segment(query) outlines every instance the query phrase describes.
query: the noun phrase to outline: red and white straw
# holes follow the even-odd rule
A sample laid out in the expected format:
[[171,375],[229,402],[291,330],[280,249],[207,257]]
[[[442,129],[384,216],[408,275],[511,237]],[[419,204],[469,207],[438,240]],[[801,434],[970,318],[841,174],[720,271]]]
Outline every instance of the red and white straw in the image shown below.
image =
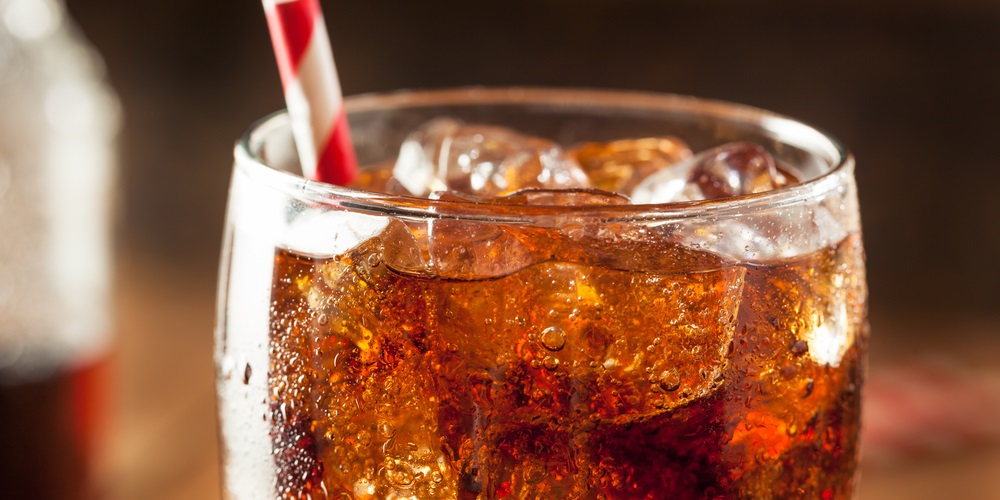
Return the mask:
[[348,185],[357,175],[357,163],[344,110],[343,99],[327,31],[318,0],[263,0],[264,7],[285,95],[287,106],[304,176],[310,179],[341,185]]

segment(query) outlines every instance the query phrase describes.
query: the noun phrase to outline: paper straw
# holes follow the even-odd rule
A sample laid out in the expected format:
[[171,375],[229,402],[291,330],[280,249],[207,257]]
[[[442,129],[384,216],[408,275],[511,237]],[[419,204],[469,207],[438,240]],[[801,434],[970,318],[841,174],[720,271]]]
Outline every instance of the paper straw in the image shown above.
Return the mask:
[[327,31],[318,0],[263,0],[265,12],[285,95],[286,102],[304,176],[310,179],[346,186],[357,177],[358,166],[343,106],[343,99]]

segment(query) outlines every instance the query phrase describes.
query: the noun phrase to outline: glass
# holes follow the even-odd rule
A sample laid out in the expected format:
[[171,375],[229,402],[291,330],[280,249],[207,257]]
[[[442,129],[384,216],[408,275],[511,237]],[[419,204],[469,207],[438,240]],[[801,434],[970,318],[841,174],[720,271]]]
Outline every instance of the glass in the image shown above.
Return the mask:
[[504,125],[569,146],[580,142],[669,135],[681,137],[696,151],[732,141],[756,142],[807,181],[788,188],[730,199],[657,205],[574,206],[572,192],[551,205],[507,205],[393,196],[321,184],[300,178],[286,114],[276,114],[255,125],[237,145],[222,259],[216,352],[226,495],[230,498],[574,498],[849,497],[856,491],[860,400],[867,344],[866,289],[852,158],[836,141],[807,125],[755,108],[680,96],[617,92],[526,89],[464,89],[348,98],[347,109],[361,165],[391,165],[407,133],[434,117],[449,116],[470,122]]

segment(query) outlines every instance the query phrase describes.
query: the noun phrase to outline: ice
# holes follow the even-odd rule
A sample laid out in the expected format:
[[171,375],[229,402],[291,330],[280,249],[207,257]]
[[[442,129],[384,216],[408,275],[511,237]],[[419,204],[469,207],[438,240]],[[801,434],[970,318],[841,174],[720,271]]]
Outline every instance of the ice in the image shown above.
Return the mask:
[[772,156],[758,145],[741,142],[733,142],[702,152],[680,163],[674,164],[647,177],[637,184],[630,196],[634,204],[651,204],[728,198],[772,190],[789,184],[789,178],[779,171]]
[[440,118],[427,123],[411,134],[401,146],[399,157],[393,169],[393,177],[414,196],[427,196],[436,191],[448,190],[484,196],[500,196],[525,188],[590,188],[590,182],[585,172],[557,145],[551,141],[523,135],[503,127],[487,125],[467,124],[450,118]]
[[655,227],[652,231],[671,241],[692,249],[706,251],[735,261],[764,262],[804,255],[839,242],[848,234],[838,222],[841,196],[828,194],[826,199],[818,198],[803,206],[774,207],[735,218],[721,218],[717,220],[707,220],[697,225],[672,224]]
[[301,252],[317,256],[333,256],[345,252],[382,231],[388,222],[386,218],[359,213],[332,211],[306,210],[288,224],[280,241],[281,246],[294,249]]
[[435,191],[442,191],[448,189],[443,179],[438,178],[438,161],[441,157],[442,144],[461,127],[461,123],[456,120],[448,118],[438,118],[425,124],[410,134],[400,147],[398,157],[392,171],[392,176],[413,195],[425,196]]
[[630,193],[630,198],[633,204],[655,204],[696,200],[703,199],[702,194],[696,185],[688,181],[689,177],[695,166],[696,156],[695,158],[673,165],[642,180]]
[[690,179],[697,184],[707,200],[745,195],[773,190],[786,184],[787,180],[777,169],[773,157],[759,145],[741,142],[725,145],[700,155]]
[[495,201],[499,203],[510,204],[564,206],[600,206],[629,204],[629,199],[621,194],[594,189],[524,189],[503,197]]
[[652,137],[637,139],[624,139],[604,143],[594,142],[582,144],[572,149],[569,153],[585,170],[596,188],[621,193],[628,193],[643,179],[669,166],[691,157],[692,152],[683,141],[675,137]]
[[526,246],[513,229],[502,225],[471,221],[442,219],[432,222],[429,238],[430,242],[430,266],[435,273],[443,277],[457,279],[480,279],[506,276],[537,262],[541,259]]

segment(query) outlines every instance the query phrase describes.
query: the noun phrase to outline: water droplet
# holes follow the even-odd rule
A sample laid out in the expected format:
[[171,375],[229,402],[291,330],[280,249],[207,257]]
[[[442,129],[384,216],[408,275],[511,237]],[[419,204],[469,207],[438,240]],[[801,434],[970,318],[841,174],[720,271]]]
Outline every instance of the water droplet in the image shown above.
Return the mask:
[[395,434],[396,430],[392,424],[388,422],[381,422],[378,427],[379,434],[386,438],[390,438]]
[[803,390],[803,394],[802,397],[804,398],[809,397],[812,393],[814,389],[814,381],[810,378],[806,383]]
[[552,356],[546,356],[542,362],[545,368],[549,370],[554,370],[558,367],[559,363],[558,359]]
[[541,342],[545,348],[551,351],[559,351],[565,345],[566,339],[566,335],[562,328],[555,326],[547,328],[541,333]]
[[800,340],[796,342],[791,346],[791,351],[794,355],[799,356],[807,352],[808,348],[808,344],[805,340]]
[[370,432],[364,430],[359,432],[357,436],[359,443],[364,446],[369,446],[372,442],[372,436]]
[[248,362],[245,366],[244,374],[243,379],[243,383],[248,386],[252,373],[252,369],[249,363]]
[[414,479],[412,471],[406,466],[402,466],[386,470],[386,475],[390,482],[399,487],[408,487],[413,483]]
[[674,370],[665,370],[657,377],[656,381],[658,386],[665,391],[670,392],[676,391],[680,386],[680,378],[678,373]]

